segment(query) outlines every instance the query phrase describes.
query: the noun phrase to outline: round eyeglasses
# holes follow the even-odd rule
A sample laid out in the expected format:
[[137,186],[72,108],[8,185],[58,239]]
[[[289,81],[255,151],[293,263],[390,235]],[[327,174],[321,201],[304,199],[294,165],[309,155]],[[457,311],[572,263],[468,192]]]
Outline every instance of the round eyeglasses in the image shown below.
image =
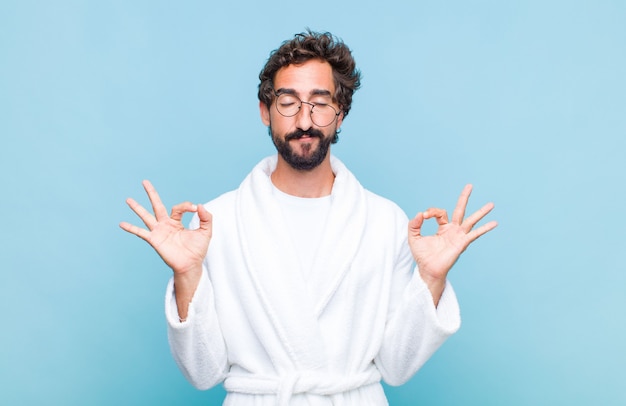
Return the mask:
[[330,105],[332,99],[327,95],[313,96],[313,101],[305,102],[293,94],[289,93],[276,94],[276,110],[283,116],[288,117],[292,117],[299,113],[304,103],[312,107],[310,113],[312,122],[319,127],[325,127],[331,125],[340,114],[334,107]]

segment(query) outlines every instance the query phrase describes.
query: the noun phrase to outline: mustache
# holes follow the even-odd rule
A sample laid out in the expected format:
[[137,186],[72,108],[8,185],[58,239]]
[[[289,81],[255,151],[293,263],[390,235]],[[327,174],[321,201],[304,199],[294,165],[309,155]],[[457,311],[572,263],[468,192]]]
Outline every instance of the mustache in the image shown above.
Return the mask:
[[286,135],[285,137],[285,141],[288,141],[302,138],[303,136],[316,137],[320,139],[320,140],[324,138],[324,134],[319,130],[312,128],[307,130],[303,130],[299,129],[293,132]]

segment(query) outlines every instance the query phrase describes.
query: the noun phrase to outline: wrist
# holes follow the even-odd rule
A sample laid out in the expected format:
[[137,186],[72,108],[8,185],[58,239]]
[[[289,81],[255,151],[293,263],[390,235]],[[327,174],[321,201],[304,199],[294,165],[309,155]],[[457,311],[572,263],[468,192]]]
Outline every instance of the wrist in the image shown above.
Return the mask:
[[186,269],[173,269],[173,277],[175,283],[183,284],[196,283],[200,278],[202,271],[202,264]]
[[173,277],[174,281],[174,289],[179,318],[182,323],[187,320],[189,307],[201,278],[202,274],[202,268],[201,268],[191,270],[184,272],[175,272]]
[[425,275],[420,272],[420,276],[431,293],[435,307],[437,306],[445,288],[446,284],[446,278],[434,278],[429,275]]

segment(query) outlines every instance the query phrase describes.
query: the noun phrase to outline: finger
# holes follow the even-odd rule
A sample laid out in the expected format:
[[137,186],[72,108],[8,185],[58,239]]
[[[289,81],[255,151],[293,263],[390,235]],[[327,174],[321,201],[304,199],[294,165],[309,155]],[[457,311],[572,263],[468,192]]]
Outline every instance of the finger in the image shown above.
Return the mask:
[[472,191],[472,184],[467,184],[464,188],[460,195],[455,208],[453,212],[452,218],[452,222],[457,224],[461,224],[465,215],[465,211],[467,206],[468,201]]
[[408,225],[409,235],[414,237],[418,237],[421,236],[421,228],[423,224],[424,220],[424,218],[423,213],[420,212],[410,221]]
[[184,213],[191,212],[196,212],[197,210],[197,205],[193,204],[190,202],[183,202],[173,207],[171,213],[171,218],[176,221],[181,221],[184,214]]
[[123,230],[129,233],[137,236],[141,238],[146,241],[148,241],[150,233],[146,230],[126,222],[121,222],[119,225]]
[[167,211],[160,198],[156,190],[153,186],[150,181],[144,180],[142,183],[144,188],[147,193],[153,209],[156,219],[160,220],[168,216]]
[[469,216],[464,220],[462,224],[462,228],[467,232],[468,232],[482,219],[494,208],[494,204],[490,202],[486,204],[478,210]]
[[448,216],[446,210],[438,208],[430,208],[424,212],[423,215],[424,219],[433,218],[435,218],[437,222],[439,225],[443,225],[448,224]]
[[198,210],[198,216],[200,221],[199,228],[200,229],[210,232],[212,232],[212,217],[211,213],[208,212],[203,205],[199,205],[197,206]]
[[131,209],[137,214],[144,223],[148,229],[152,230],[155,225],[156,225],[157,221],[155,217],[142,206],[133,199],[129,198],[125,201]]
[[471,243],[477,239],[481,236],[492,230],[498,225],[497,221],[491,221],[470,232],[467,235]]

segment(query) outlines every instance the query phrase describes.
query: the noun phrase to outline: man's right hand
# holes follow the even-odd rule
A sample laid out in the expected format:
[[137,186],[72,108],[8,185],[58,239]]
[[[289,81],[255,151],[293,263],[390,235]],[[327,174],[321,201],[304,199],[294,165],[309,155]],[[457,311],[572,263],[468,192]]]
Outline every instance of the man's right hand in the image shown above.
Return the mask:
[[[174,280],[179,316],[182,320],[186,319],[189,305],[199,282],[202,270],[202,262],[207,252],[212,233],[212,215],[201,205],[196,205],[189,202],[180,203],[172,208],[172,214],[168,216],[167,211],[158,194],[150,182],[145,180],[143,184],[152,205],[154,215],[131,198],[126,201],[129,206],[139,217],[148,229],[141,228],[126,222],[119,223],[122,229],[143,239],[153,247],[163,260],[174,271]],[[197,212],[200,222],[199,228],[195,230],[185,229],[181,220],[185,212]]]

